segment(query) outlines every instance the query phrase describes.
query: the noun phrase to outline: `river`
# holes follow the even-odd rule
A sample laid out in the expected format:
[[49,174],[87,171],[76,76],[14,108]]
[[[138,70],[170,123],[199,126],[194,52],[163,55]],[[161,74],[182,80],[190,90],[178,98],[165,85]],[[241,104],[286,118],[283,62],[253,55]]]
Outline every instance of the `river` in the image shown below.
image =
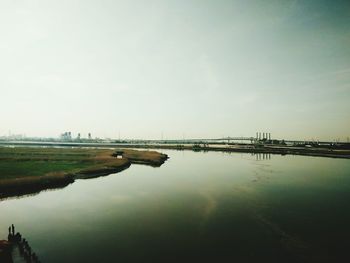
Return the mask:
[[43,262],[268,262],[337,262],[347,256],[350,233],[350,160],[315,157],[241,154],[237,153],[204,152],[161,150],[171,158],[159,168],[135,165],[120,173],[89,180],[80,180],[62,189],[41,192],[35,195],[9,199],[0,201],[0,239],[7,237],[7,227],[14,223]]

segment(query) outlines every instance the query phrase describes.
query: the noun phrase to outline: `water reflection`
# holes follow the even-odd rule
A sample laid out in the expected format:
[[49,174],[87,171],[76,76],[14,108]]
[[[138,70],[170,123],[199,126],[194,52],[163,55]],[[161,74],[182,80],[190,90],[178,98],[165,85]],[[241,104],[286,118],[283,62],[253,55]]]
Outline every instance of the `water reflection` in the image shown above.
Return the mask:
[[0,195],[0,202],[12,199],[18,199],[25,198],[38,195],[39,194],[44,192],[55,191],[59,190],[66,187],[70,185],[71,184],[67,184],[67,185],[44,189],[38,190],[32,190],[30,189],[26,191],[14,192],[2,193],[2,195]]
[[252,153],[251,155],[256,157],[257,162],[259,160],[271,160],[271,153]]
[[61,190],[44,192],[37,195],[24,198],[7,200],[0,202],[0,231],[0,237],[7,235],[5,227],[12,223],[19,225],[31,242],[31,246],[40,256],[43,262],[206,262],[333,262],[338,262],[341,257],[347,257],[345,246],[349,235],[350,206],[347,201],[350,197],[350,164],[348,160],[342,160],[312,157],[270,155],[244,154],[225,154],[217,152],[202,153],[171,151],[163,151],[171,157],[164,166],[157,169],[145,166],[133,166],[121,173],[90,180],[81,180]]

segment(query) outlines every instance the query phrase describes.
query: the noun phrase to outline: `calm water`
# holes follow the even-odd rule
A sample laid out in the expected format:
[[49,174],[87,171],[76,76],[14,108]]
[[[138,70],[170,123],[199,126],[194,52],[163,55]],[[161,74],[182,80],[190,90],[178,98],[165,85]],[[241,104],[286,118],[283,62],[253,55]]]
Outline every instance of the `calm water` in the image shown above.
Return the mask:
[[163,151],[171,157],[160,169],[135,164],[127,170],[117,174],[90,180],[80,180],[64,189],[44,192],[34,196],[0,201],[0,237],[5,238],[7,234],[7,226],[14,223],[19,231],[26,237],[43,262],[267,262],[339,262],[340,258],[347,257],[350,241],[350,160],[344,160],[310,157],[271,155],[271,159],[260,159],[247,154],[202,153],[171,151]]

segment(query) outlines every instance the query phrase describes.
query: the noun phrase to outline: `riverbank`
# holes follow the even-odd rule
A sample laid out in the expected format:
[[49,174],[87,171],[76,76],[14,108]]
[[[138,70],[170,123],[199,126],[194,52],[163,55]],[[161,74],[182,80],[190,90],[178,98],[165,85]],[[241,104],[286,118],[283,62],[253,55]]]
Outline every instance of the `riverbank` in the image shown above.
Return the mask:
[[88,179],[119,172],[130,167],[131,164],[142,164],[157,167],[164,163],[168,156],[154,151],[143,151],[127,149],[118,150],[110,149],[70,148],[55,148],[51,147],[47,148],[29,147],[0,147],[0,198],[35,193],[44,190],[64,187],[72,183],[77,179]]
[[199,152],[206,152],[211,151],[222,152],[264,154],[291,155],[311,156],[316,157],[341,158],[344,159],[350,159],[350,149],[339,149],[308,147],[282,146],[284,145],[258,145],[258,146],[250,144],[187,144],[183,145],[167,144],[134,144],[132,145],[124,144],[122,145],[118,145],[119,147],[128,148],[153,149],[176,150],[187,150]]
[[[261,145],[257,146],[253,145],[200,145],[188,146],[178,146],[172,149],[182,149],[198,151],[211,151],[234,152],[264,154],[292,155],[312,156],[317,157],[342,158],[345,159],[350,159],[350,150],[337,149],[308,147],[283,146],[279,145]],[[165,149],[161,147],[160,149]]]
[[315,148],[299,147],[287,146],[265,145],[256,146],[248,144],[215,144],[217,145],[209,144],[183,145],[168,145],[134,145],[133,146],[123,145],[124,148],[131,147],[129,148],[158,149],[183,150],[200,151],[217,151],[226,152],[249,153],[260,154],[264,153],[267,154],[290,155],[296,155],[309,156],[320,157],[337,158],[350,159],[350,150],[337,149],[321,148]]
[[[350,159],[350,144],[345,148],[341,148],[322,146],[316,147],[280,145],[272,144],[264,144],[256,145],[252,144],[216,143],[218,144],[211,143],[209,144],[200,142],[191,144],[149,143],[92,143],[70,142],[45,142],[23,141],[24,142],[16,141],[0,141],[0,145],[15,146],[30,146],[53,147],[71,147],[92,148],[90,147],[99,148],[124,148],[157,149],[184,150],[199,151],[215,151],[230,152],[253,153],[259,154],[260,153],[266,153],[284,155],[297,155],[321,157],[337,158]],[[143,163],[139,160],[140,163]]]

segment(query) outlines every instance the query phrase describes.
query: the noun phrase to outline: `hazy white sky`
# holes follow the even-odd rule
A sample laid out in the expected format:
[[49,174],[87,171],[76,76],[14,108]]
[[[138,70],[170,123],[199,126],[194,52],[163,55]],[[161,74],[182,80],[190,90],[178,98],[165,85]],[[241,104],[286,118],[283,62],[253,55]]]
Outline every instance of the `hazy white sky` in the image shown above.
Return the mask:
[[11,133],[24,133],[28,136],[57,136],[64,131],[81,132],[83,136],[90,132],[95,136],[110,137],[135,138],[160,138],[163,131],[164,138],[236,136],[254,136],[256,131],[266,131],[279,138],[322,139],[347,138],[350,134],[350,1],[312,0],[308,1],[252,0],[207,1],[203,0],[124,1],[114,0],[37,0],[0,0],[0,136]]

